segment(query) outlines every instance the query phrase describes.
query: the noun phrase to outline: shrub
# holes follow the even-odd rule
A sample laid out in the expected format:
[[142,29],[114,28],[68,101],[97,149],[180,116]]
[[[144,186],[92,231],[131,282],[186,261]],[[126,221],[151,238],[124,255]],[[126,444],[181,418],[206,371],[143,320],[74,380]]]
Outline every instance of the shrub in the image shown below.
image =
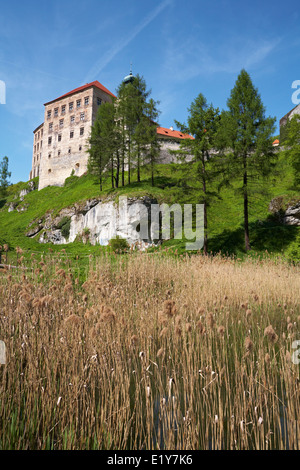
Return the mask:
[[69,237],[70,232],[71,218],[66,216],[61,219],[61,220],[56,226],[57,229],[60,229],[62,234],[65,239],[68,239]]
[[111,239],[109,243],[109,246],[112,252],[113,251],[119,253],[124,253],[128,251],[130,247],[126,239],[121,238],[120,236],[116,236],[116,238]]

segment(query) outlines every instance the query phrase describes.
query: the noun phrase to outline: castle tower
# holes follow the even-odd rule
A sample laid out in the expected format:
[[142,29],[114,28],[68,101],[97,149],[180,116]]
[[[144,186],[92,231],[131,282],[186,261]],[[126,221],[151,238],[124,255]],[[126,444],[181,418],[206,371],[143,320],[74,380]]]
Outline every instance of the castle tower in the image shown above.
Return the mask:
[[72,172],[79,177],[87,171],[88,155],[87,151],[91,128],[95,120],[99,106],[103,103],[112,100],[116,96],[97,81],[94,81],[71,91],[52,101],[45,103],[45,108],[44,123],[39,126],[34,132],[34,139],[32,169],[30,175],[30,179],[39,176],[39,190],[50,185],[62,186],[66,178],[70,176]]

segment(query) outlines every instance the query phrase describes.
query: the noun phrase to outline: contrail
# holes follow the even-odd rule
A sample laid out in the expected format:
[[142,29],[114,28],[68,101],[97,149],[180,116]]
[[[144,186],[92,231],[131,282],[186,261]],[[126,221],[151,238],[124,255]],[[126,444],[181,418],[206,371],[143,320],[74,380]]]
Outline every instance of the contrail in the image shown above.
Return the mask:
[[98,60],[90,70],[86,76],[84,80],[84,84],[88,82],[95,77],[111,62],[115,56],[123,50],[130,42],[134,40],[136,36],[156,18],[166,7],[172,3],[172,0],[165,0],[155,8],[131,33],[127,38],[121,40],[108,51],[102,58]]

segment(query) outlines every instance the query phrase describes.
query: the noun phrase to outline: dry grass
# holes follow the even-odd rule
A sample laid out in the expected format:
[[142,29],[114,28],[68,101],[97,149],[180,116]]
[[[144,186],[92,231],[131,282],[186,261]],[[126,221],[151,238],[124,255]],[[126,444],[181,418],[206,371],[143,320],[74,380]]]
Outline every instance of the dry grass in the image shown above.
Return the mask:
[[1,272],[0,277],[0,339],[6,342],[8,363],[0,368],[0,449],[239,449],[300,449],[300,397],[299,366],[292,362],[292,341],[300,340],[299,293],[300,277],[299,268],[272,261],[247,261],[240,263],[229,259],[198,257],[177,259],[139,254],[113,262],[104,256],[91,266],[84,283],[81,287],[75,273],[59,260],[49,257],[36,264],[32,274]]

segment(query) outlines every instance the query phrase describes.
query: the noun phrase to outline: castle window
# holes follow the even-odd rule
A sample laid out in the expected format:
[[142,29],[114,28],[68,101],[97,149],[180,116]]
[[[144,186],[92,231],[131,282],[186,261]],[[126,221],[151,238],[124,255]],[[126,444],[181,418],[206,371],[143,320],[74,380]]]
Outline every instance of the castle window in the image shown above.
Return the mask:
[[43,136],[43,128],[41,131],[41,139]]
[[57,117],[58,115],[58,108],[55,108],[54,111],[54,116]]
[[62,136],[60,133],[58,136],[58,142],[61,142],[62,138]]
[[75,165],[76,169],[79,169],[80,165],[79,163],[75,163],[77,164]]
[[63,105],[61,111],[62,114],[65,114],[66,109],[66,105]]
[[97,97],[97,104],[98,106],[102,104],[102,102],[101,98]]
[[49,153],[48,156],[49,160],[51,157],[51,153]]
[[84,127],[80,128],[80,136],[83,136],[84,134],[84,128],[82,128]]
[[41,141],[40,143],[40,147],[42,150],[43,141]]
[[71,148],[68,149],[68,154],[71,154]]
[[80,116],[80,120],[83,121],[85,120],[85,113],[81,113]]
[[59,124],[60,127],[63,127],[64,121],[64,119],[60,119]]
[[80,99],[76,101],[77,107],[78,108],[82,107],[81,106],[81,99]]
[[39,143],[37,143],[37,151],[39,151]]
[[83,150],[82,149],[82,146],[79,146],[79,151]]
[[70,138],[71,140],[74,136],[74,131],[71,131],[70,134]]
[[48,169],[48,173],[50,174],[51,173],[51,169]]
[[53,123],[50,123],[49,126],[49,132],[52,132],[53,128]]
[[89,104],[89,97],[85,97],[85,106],[88,106]]
[[47,119],[50,119],[51,117],[51,110],[47,112]]
[[49,137],[48,140],[48,145],[51,145],[52,141],[52,137]]
[[36,144],[34,147],[34,153],[36,153]]
[[61,151],[59,149],[58,152],[58,158],[61,154]]
[[71,124],[75,123],[75,116],[71,116],[70,123],[71,121]]
[[73,109],[73,105],[74,107],[73,102],[70,102],[69,105],[69,111],[72,111]]
[[37,176],[39,176],[39,172],[40,168],[38,165],[37,170]]

